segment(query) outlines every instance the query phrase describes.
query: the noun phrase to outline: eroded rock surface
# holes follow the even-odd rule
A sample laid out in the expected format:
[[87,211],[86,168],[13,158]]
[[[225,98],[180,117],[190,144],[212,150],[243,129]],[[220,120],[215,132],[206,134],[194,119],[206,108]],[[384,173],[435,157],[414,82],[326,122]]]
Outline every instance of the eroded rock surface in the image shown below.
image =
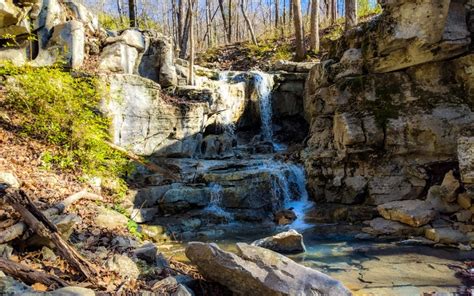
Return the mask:
[[221,250],[217,245],[193,242],[189,244],[186,250],[186,255],[199,269],[205,276],[222,284],[238,295],[352,295],[341,283],[318,271],[302,266],[287,258],[272,251],[242,243],[237,244],[238,255]]

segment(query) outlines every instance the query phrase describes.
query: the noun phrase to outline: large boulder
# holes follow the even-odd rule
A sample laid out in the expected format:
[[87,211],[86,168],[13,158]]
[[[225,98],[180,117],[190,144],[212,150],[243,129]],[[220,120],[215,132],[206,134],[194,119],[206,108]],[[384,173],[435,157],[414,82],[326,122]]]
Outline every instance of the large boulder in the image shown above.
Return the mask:
[[253,246],[257,246],[271,250],[280,253],[298,253],[305,252],[305,246],[303,240],[303,236],[295,230],[291,229],[291,230],[277,234],[276,235],[257,240],[252,243]]
[[205,277],[218,282],[227,287],[237,295],[329,295],[351,295],[348,289],[336,280],[322,273],[298,264],[290,259],[272,251],[262,248],[242,243],[237,243],[238,255],[221,250],[217,245],[193,242],[186,249],[186,255]]

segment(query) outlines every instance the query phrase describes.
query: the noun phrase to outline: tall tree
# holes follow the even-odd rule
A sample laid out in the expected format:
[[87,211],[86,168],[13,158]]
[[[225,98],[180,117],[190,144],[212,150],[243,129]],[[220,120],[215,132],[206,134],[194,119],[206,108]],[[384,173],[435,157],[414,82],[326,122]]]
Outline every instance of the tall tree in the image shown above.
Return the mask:
[[320,22],[320,0],[311,0],[310,33],[310,50],[314,52],[319,52],[320,48],[319,24]]
[[357,0],[345,0],[345,30],[348,30],[357,25],[358,20],[357,19]]
[[194,31],[193,4],[193,0],[188,0],[188,17],[187,17],[189,21],[189,44],[190,52],[189,59],[188,80],[188,84],[190,85],[194,85]]
[[258,45],[258,44],[254,31],[252,24],[246,13],[245,8],[245,0],[240,0],[240,5],[242,14],[247,25],[249,33],[250,33],[253,44]]
[[117,8],[120,20],[121,25],[125,24],[124,23],[124,19],[122,0],[118,0],[116,2],[117,4]]
[[275,29],[278,30],[279,26],[279,17],[280,19],[279,14],[280,10],[279,3],[280,0],[274,0],[275,8]]
[[136,0],[129,0],[129,13],[130,27],[134,27],[133,28],[137,27],[136,12]]
[[[219,6],[219,7],[221,14],[223,22],[224,30],[226,33],[229,32],[227,21],[225,15],[224,9],[223,0],[218,0]],[[227,34],[225,34],[227,39],[226,39],[229,44],[230,42],[230,41]]]
[[299,61],[304,60],[305,56],[305,49],[304,42],[303,29],[302,16],[301,5],[301,1],[299,0],[292,0],[293,14],[294,25],[295,29],[296,49],[296,60]]
[[330,14],[331,12],[330,16],[331,24],[335,24],[336,23],[337,15],[337,0],[330,0],[330,7],[331,5]]
[[228,7],[228,24],[227,41],[230,43],[232,40],[232,0],[229,0]]

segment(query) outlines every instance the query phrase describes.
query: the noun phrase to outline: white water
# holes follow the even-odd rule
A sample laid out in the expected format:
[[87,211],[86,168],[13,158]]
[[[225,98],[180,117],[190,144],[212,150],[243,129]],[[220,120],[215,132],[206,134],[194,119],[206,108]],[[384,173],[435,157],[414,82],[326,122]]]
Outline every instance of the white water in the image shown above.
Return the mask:
[[298,218],[292,224],[288,225],[295,230],[303,230],[309,227],[309,224],[305,223],[304,218],[306,211],[311,208],[312,204],[308,198],[308,193],[306,189],[306,179],[303,167],[297,164],[293,164],[274,161],[270,161],[270,162],[259,167],[261,168],[259,169],[266,170],[277,178],[276,179],[273,185],[273,194],[276,200],[283,199],[283,208],[287,210],[291,208]]
[[214,183],[210,183],[209,186],[211,197],[209,205],[206,208],[206,210],[213,213],[217,216],[224,217],[227,221],[231,221],[233,218],[232,214],[229,213],[222,208],[223,191],[223,187],[219,184]]
[[272,75],[264,73],[257,71],[252,72],[254,75],[254,84],[259,100],[260,107],[261,125],[261,132],[264,140],[268,141],[273,143],[272,114],[272,101],[271,103],[272,96],[271,96],[274,85],[274,80]]

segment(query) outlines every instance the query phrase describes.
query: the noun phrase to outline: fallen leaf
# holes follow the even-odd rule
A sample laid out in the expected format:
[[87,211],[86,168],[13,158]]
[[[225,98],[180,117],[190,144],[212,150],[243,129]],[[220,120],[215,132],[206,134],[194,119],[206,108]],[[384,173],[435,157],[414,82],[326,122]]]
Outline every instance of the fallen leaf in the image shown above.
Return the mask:
[[48,287],[41,283],[36,283],[31,286],[35,291],[38,291],[43,292],[48,290]]

